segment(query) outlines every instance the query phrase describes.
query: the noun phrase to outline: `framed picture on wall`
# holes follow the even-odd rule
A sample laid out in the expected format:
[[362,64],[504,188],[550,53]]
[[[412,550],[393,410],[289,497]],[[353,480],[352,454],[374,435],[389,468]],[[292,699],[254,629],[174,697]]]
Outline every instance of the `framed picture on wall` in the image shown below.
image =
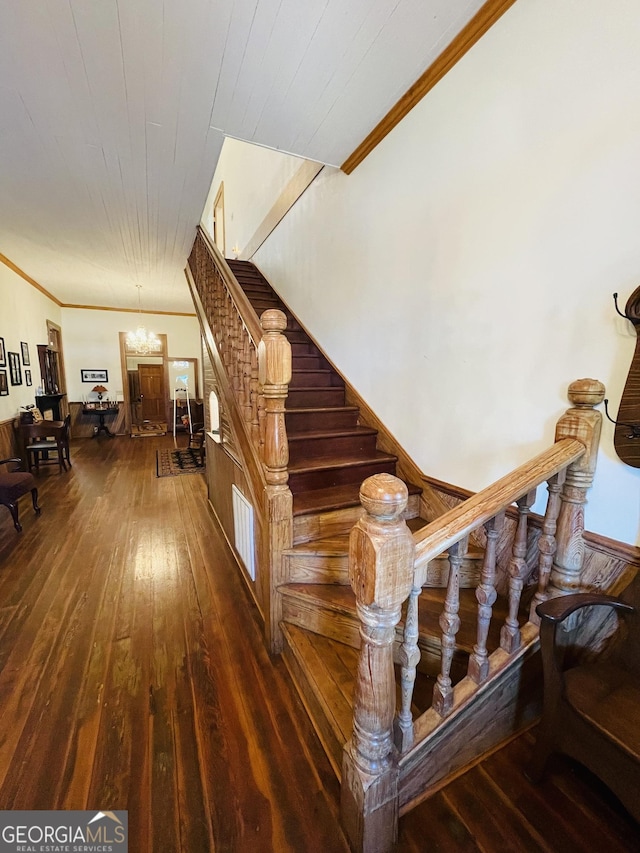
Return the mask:
[[6,355],[4,339],[0,337],[0,367],[6,366]]
[[28,366],[30,365],[29,348],[27,342],[21,342],[21,347],[22,359],[23,365]]
[[9,394],[8,382],[7,375],[7,370],[0,370],[0,396],[5,396]]
[[8,351],[8,359],[10,378],[11,385],[14,386],[22,385],[22,376],[19,353]]
[[108,382],[108,371],[95,369],[94,370],[82,369],[81,372],[81,382]]
[[31,370],[25,370],[24,374],[25,378],[25,382],[27,386],[31,386],[32,384],[32,379]]

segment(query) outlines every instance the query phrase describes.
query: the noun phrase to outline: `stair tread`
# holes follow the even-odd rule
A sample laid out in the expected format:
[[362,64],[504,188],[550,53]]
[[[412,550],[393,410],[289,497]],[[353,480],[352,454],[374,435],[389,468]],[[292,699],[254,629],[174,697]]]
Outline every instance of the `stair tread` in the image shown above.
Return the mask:
[[[330,509],[335,510],[360,505],[359,493],[361,484],[345,484],[322,489],[310,490],[293,496],[293,515],[297,516],[310,514]],[[409,494],[418,494],[422,491],[420,487],[408,483]]]
[[339,428],[328,430],[313,430],[297,432],[287,432],[288,442],[302,441],[317,439],[345,437],[358,435],[367,436],[376,435],[378,431],[373,428],[361,426],[357,426],[350,428]]
[[[335,584],[317,584],[293,583],[279,587],[283,594],[304,598],[344,615],[355,615],[355,596],[350,586]],[[424,588],[418,600],[419,612],[419,625],[421,638],[430,637],[439,644],[443,634],[438,621],[443,610],[447,589],[443,588]],[[477,640],[477,602],[474,589],[461,589],[459,614],[461,625],[456,637],[456,647],[463,652],[471,653]],[[508,611],[508,604],[503,597],[499,597],[493,607],[493,618],[489,629],[488,647],[490,652],[498,647],[500,627]]]
[[[334,555],[348,552],[348,548],[350,532],[345,532],[316,538],[293,546],[291,549],[287,549],[286,553],[301,553],[314,554],[319,556],[324,555]],[[407,520],[407,524],[412,531],[418,530],[428,523],[420,517]]]
[[298,474],[321,470],[325,470],[349,467],[367,466],[374,462],[382,463],[398,461],[396,456],[376,450],[374,454],[370,455],[318,457],[295,462],[289,465],[289,473]]
[[[307,682],[315,694],[316,700],[332,730],[335,739],[334,748],[340,747],[331,758],[335,764],[335,771],[339,772],[342,754],[341,748],[351,736],[353,727],[353,700],[355,680],[359,658],[359,651],[337,640],[325,637],[296,625],[284,623],[283,629],[289,648],[298,658],[304,669]],[[425,711],[431,704],[434,679],[417,672],[414,688],[414,702],[412,710],[415,716]],[[399,705],[400,694],[399,677],[396,671],[396,685]]]
[[329,413],[334,413],[346,411],[354,412],[359,411],[357,406],[346,406],[318,406],[286,408],[286,413],[294,414],[303,413],[316,413],[320,414]]

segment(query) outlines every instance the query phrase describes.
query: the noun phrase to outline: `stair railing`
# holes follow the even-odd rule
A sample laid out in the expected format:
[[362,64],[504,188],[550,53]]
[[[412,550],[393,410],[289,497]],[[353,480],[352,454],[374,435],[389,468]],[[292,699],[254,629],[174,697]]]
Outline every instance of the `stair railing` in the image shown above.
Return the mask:
[[283,333],[287,323],[286,315],[275,308],[262,313],[260,320],[217,247],[202,228],[198,229],[186,272],[207,349],[213,365],[251,492],[252,502],[258,518],[257,548],[258,554],[258,599],[264,611],[268,642],[273,652],[281,651],[281,605],[277,587],[282,583],[282,551],[292,546],[293,530],[292,498],[288,483],[288,443],[284,419],[285,403],[291,378],[291,346]]
[[[354,851],[390,851],[396,839],[399,807],[419,795],[415,780],[411,792],[399,794],[399,783],[411,774],[433,785],[447,773],[447,760],[431,752],[428,759],[436,765],[426,774],[414,769],[418,761],[424,762],[422,746],[457,714],[467,710],[476,696],[495,680],[538,639],[539,628],[534,606],[549,597],[580,589],[584,544],[584,507],[587,491],[593,481],[602,417],[593,407],[604,399],[604,387],[599,381],[586,379],[571,383],[568,396],[573,405],[558,421],[554,446],[449,511],[412,536],[401,517],[407,501],[407,487],[392,475],[376,475],[362,483],[361,500],[365,513],[351,533],[349,551],[349,578],[356,597],[361,624],[361,652],[355,690],[353,734],[344,751],[342,781],[342,820]],[[441,666],[434,689],[432,707],[414,720],[411,711],[414,681],[421,654],[418,642],[418,602],[430,561],[447,550],[449,554],[449,575],[444,607],[439,619],[441,631]],[[470,533],[484,527],[487,545],[476,597],[478,606],[477,639],[468,664],[467,677],[454,687],[450,673],[460,622],[459,574]],[[496,597],[497,545],[509,506],[517,504],[517,518],[509,562],[508,613],[501,629],[499,647],[490,653],[486,644]],[[530,571],[527,561],[528,518],[538,487],[546,481],[548,490],[547,506],[538,543],[538,585],[526,623],[521,626],[518,617],[524,583]],[[397,715],[394,670],[394,645],[403,602],[407,600],[404,633],[397,656],[401,667],[401,698]]]

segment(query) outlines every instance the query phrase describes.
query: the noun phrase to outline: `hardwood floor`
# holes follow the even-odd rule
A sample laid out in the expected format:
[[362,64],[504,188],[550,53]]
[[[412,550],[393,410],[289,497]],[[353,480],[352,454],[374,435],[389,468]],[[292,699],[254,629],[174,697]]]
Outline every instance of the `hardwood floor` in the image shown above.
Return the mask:
[[[103,438],[73,441],[71,472],[43,469],[39,479],[42,516],[35,518],[28,499],[21,499],[22,535],[15,532],[8,512],[0,507],[0,809],[128,809],[131,853],[234,851],[245,853],[340,853],[348,849],[338,825],[339,787],[280,659],[271,659],[265,651],[258,614],[251,604],[206,503],[204,478],[198,474],[156,479],[155,449],[172,445],[172,438]],[[402,818],[399,851],[625,851],[640,847],[639,827],[588,777],[560,761],[540,787],[531,786],[520,772],[530,756],[532,737],[526,734]]]

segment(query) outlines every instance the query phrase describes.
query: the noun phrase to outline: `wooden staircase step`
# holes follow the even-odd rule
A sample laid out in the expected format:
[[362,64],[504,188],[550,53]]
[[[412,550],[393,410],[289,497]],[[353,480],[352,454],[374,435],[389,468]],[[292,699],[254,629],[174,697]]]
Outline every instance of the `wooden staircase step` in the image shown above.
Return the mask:
[[342,756],[344,745],[351,735],[353,721],[352,698],[358,654],[353,648],[310,633],[294,625],[284,623],[283,630],[285,644],[282,656],[302,701],[338,779],[341,774]]
[[[343,748],[352,733],[353,721],[353,699],[359,652],[350,646],[329,638],[323,637],[291,624],[283,624],[284,644],[283,658],[302,701],[338,779],[341,773]],[[431,705],[434,680],[418,672],[414,688],[413,712],[416,717]],[[399,702],[399,672],[396,666],[396,682]]]
[[[279,587],[282,597],[284,621],[357,648],[360,644],[359,621],[356,612],[355,597],[350,586],[335,584],[290,583]],[[419,599],[419,646],[421,650],[420,671],[433,676],[440,672],[442,631],[438,622],[443,611],[446,589],[437,589],[424,589]],[[477,639],[477,603],[474,589],[462,589],[460,593],[460,628],[457,635],[452,668],[452,678],[455,683],[465,676],[469,656]],[[506,600],[501,597],[495,603],[487,644],[490,653],[499,647],[499,635],[508,607]],[[402,621],[396,629],[395,655],[397,656],[403,634]],[[524,612],[520,618],[523,625],[528,619]]]
[[329,487],[353,483],[360,485],[364,480],[376,473],[386,473],[395,474],[396,457],[376,450],[374,455],[364,455],[360,458],[347,456],[326,458],[322,457],[295,462],[289,465],[289,486],[294,495],[307,490],[323,489]]
[[[349,584],[348,567],[349,530],[341,533],[335,531],[329,535],[298,542],[284,553],[288,565],[287,576],[292,583]],[[470,548],[460,568],[460,588],[476,588],[480,582],[483,554],[479,549]],[[448,554],[444,553],[430,561],[425,587],[447,587],[449,568]],[[423,518],[406,519],[408,526],[413,529],[418,529],[427,523]]]
[[[293,496],[294,532],[293,544],[296,545],[329,536],[348,534],[363,512],[359,498],[360,484],[355,483],[326,489],[320,489]],[[421,488],[408,483],[409,495],[408,504],[403,514],[404,519],[410,519],[419,515]]]
[[372,456],[376,450],[377,430],[370,428],[357,426],[346,430],[309,431],[289,434],[289,456],[290,466],[300,460],[325,457],[333,455],[342,456]]
[[344,384],[338,375],[332,370],[328,368],[308,368],[295,366],[292,371],[292,377],[288,388],[323,387],[344,387]]
[[[338,485],[294,495],[293,500],[293,511],[294,519],[299,516],[337,511],[349,508],[356,508],[357,512],[354,516],[356,521],[362,509],[359,496],[361,482]],[[407,484],[409,491],[409,501],[408,510],[412,507],[419,507],[419,496],[421,492],[420,487],[411,484]],[[419,514],[410,512],[405,517]]]
[[359,409],[354,406],[339,406],[296,408],[287,406],[285,413],[285,419],[288,435],[309,431],[318,431],[336,428],[336,429],[356,427],[359,415]]
[[296,388],[290,388],[285,405],[294,409],[303,408],[310,408],[331,407],[343,405],[345,401],[345,392],[344,387],[298,387]]
[[305,369],[310,370],[326,369],[327,365],[326,360],[318,352],[314,353],[300,353],[292,354],[293,371],[297,371]]

